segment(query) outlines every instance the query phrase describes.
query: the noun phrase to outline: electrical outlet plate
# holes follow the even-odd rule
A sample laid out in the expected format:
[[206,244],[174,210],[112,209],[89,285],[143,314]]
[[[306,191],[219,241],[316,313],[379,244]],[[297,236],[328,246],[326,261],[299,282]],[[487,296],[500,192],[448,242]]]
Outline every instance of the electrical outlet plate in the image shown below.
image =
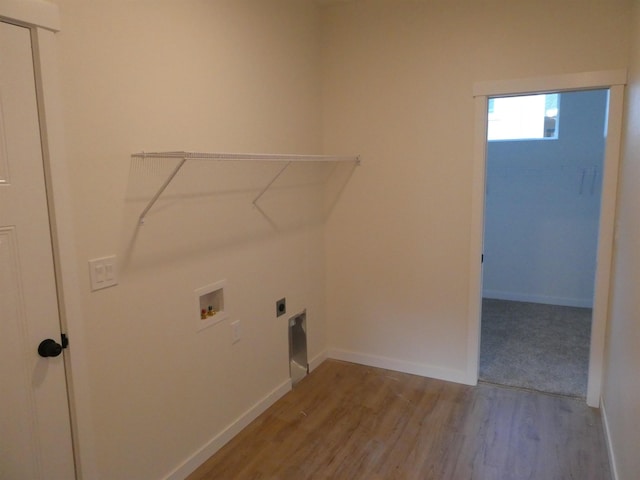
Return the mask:
[[236,343],[240,341],[241,337],[241,335],[240,320],[236,320],[230,323],[230,325],[232,330],[232,343]]
[[282,298],[276,302],[276,313],[277,317],[278,317],[286,313],[286,298]]

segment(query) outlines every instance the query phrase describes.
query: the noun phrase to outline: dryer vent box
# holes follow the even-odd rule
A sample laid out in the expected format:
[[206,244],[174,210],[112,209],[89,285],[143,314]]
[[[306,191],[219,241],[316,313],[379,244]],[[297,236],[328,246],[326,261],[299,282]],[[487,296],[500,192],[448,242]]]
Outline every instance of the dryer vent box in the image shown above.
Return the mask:
[[308,365],[307,353],[306,310],[301,313],[289,319],[289,348],[290,370],[290,375],[293,386],[307,375],[309,370]]

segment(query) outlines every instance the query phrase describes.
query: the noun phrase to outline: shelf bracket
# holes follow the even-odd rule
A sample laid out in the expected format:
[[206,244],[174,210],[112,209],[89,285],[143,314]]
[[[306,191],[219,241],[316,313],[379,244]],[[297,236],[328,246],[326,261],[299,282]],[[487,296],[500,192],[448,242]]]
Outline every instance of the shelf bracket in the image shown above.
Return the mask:
[[139,217],[139,225],[144,225],[145,216],[152,207],[180,170],[187,160],[184,156],[168,177],[156,193],[142,212]]
[[271,186],[284,172],[291,164],[293,162],[289,161],[284,166],[272,179],[262,190],[254,199],[252,202],[254,206],[257,206],[258,201]]

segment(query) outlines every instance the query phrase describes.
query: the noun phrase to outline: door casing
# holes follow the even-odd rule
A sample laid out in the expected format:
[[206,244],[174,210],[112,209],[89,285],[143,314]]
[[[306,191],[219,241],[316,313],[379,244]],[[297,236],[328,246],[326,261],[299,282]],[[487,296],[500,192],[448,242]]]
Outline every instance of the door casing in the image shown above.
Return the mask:
[[76,473],[78,479],[98,478],[94,436],[90,407],[90,386],[86,363],[87,358],[83,322],[84,318],[81,306],[81,291],[77,269],[77,253],[73,236],[72,205],[69,195],[70,187],[68,181],[69,170],[66,161],[61,94],[62,89],[59,81],[55,34],[60,30],[60,14],[56,5],[43,0],[0,0],[0,19],[30,28],[31,32],[43,154],[46,187],[53,247],[53,251],[61,326],[67,333],[70,343],[65,353],[65,363],[70,410]]
[[470,255],[467,383],[474,385],[478,382],[482,289],[482,269],[481,258],[483,249],[484,207],[486,176],[487,124],[488,97],[596,89],[609,89],[608,132],[605,143],[601,208],[600,214],[596,272],[587,394],[587,404],[598,408],[600,404],[605,346],[605,336],[609,307],[609,298],[615,234],[615,219],[622,124],[624,86],[627,80],[627,70],[611,70],[522,79],[480,82],[474,84],[475,114]]

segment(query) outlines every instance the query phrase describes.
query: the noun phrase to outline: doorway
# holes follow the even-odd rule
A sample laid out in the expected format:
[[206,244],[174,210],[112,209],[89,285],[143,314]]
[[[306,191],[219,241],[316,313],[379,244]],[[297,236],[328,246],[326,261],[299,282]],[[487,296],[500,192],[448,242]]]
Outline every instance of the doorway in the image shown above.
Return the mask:
[[598,407],[600,402],[606,326],[613,245],[614,223],[622,116],[623,96],[626,74],[624,70],[590,72],[524,79],[481,82],[474,84],[473,92],[475,100],[475,122],[472,195],[472,205],[469,280],[469,306],[467,380],[470,384],[478,383],[482,292],[482,267],[485,186],[486,179],[487,121],[488,99],[492,97],[553,92],[576,91],[596,89],[609,89],[609,99],[604,160],[602,172],[602,196],[599,219],[595,281],[589,355],[589,371],[586,401],[591,406]]
[[606,112],[608,101],[608,88],[519,96],[490,98],[488,102],[488,127],[487,136],[482,319],[479,379],[487,382],[579,397],[586,397],[591,322],[596,261],[602,173],[606,132]]

